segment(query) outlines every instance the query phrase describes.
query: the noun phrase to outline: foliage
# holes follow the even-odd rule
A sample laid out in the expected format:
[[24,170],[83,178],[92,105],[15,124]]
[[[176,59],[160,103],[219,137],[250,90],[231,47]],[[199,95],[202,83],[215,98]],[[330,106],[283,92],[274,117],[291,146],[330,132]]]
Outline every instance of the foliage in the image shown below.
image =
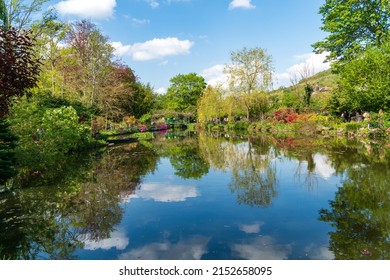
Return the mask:
[[288,123],[290,123],[297,119],[298,118],[298,114],[292,109],[288,108],[289,109],[281,109],[274,112],[274,114],[273,119],[276,121]]
[[305,86],[304,91],[305,89],[304,101],[306,106],[310,106],[311,96],[314,90],[313,86],[311,84],[307,83]]
[[250,111],[256,107],[256,98],[252,97],[255,92],[266,92],[271,88],[272,84],[273,67],[272,64],[272,56],[267,54],[265,50],[259,47],[250,49],[244,48],[241,50],[231,52],[231,63],[225,67],[225,73],[227,73],[229,77],[229,86],[231,92],[244,107],[246,111],[247,118],[250,119]]
[[312,44],[317,53],[321,53],[325,51],[330,53],[328,58],[331,60],[342,59],[349,59],[354,56],[362,50],[371,45],[380,46],[384,40],[390,28],[390,8],[389,1],[379,0],[365,1],[367,0],[327,0],[320,8],[319,12],[322,16],[323,25],[321,29],[330,34],[322,41]]
[[137,119],[133,116],[125,116],[123,120],[128,126],[129,127],[133,126],[137,121]]
[[198,118],[203,122],[212,120],[214,118],[219,118],[225,116],[227,110],[222,106],[223,102],[223,95],[221,87],[216,87],[208,86],[199,100],[198,105]]
[[390,99],[389,95],[390,83],[390,77],[388,74],[390,70],[390,40],[387,40],[380,49],[376,47],[372,47],[358,57],[341,66],[340,71],[339,87],[335,95],[332,100],[334,111],[345,109],[349,111],[357,110],[378,112],[381,109],[386,110],[390,110]]
[[165,101],[166,102],[165,107],[170,110],[179,111],[184,111],[188,112],[195,111],[199,99],[202,95],[204,90],[206,87],[206,83],[203,77],[198,75],[195,73],[190,73],[185,75],[180,74],[170,79],[171,84],[166,94]]
[[350,123],[346,123],[345,126],[346,131],[348,132],[352,131],[355,132],[361,128],[362,128],[362,123],[352,122],[348,122]]
[[73,89],[80,92],[83,98],[82,101],[86,104],[95,105],[104,97],[98,95],[100,93],[111,65],[111,58],[113,54],[113,48],[106,37],[102,35],[99,29],[91,21],[83,20],[73,23],[66,36],[66,42],[70,45],[74,60],[73,71],[69,72],[68,80],[70,80]]
[[19,163],[30,168],[37,170],[45,169],[56,163],[59,157],[63,156],[69,152],[94,144],[89,125],[79,123],[79,117],[76,111],[73,107],[67,107],[51,108],[43,107],[35,100],[28,100],[25,96],[18,101],[13,103],[10,119],[12,130],[19,138],[18,146],[16,150]]
[[8,20],[7,19],[7,11],[6,6],[4,0],[0,0],[0,20],[2,24],[0,26],[2,25],[6,25]]
[[150,123],[152,117],[151,113],[147,113],[143,115],[142,115],[140,119],[139,120],[140,123],[145,124]]
[[6,30],[0,26],[0,86],[1,90],[0,97],[0,118],[2,118],[8,113],[10,101],[12,97],[19,97],[23,95],[27,89],[34,87],[36,85],[40,68],[40,63],[33,49],[34,41],[31,36],[31,33],[24,31],[20,31],[20,32],[13,28]]
[[296,110],[299,110],[301,107],[301,101],[296,93],[295,93],[288,89],[284,89],[282,95],[281,100],[281,104],[283,107],[292,108]]
[[4,23],[4,28],[7,29],[14,28],[19,31],[30,28],[34,25],[36,26],[40,25],[40,26],[44,25],[46,20],[52,11],[50,10],[44,13],[41,16],[40,20],[33,21],[37,13],[41,12],[44,3],[48,2],[48,0],[33,0],[29,1],[21,0],[1,0],[0,4],[4,9],[5,13],[2,18]]
[[15,165],[16,165],[15,151],[14,150],[16,146],[17,142],[17,138],[10,129],[9,124],[6,119],[0,119],[0,186],[4,184],[7,180],[13,177],[17,173]]
[[130,86],[132,94],[131,95],[131,107],[127,108],[127,112],[132,114],[137,118],[139,118],[145,114],[149,113],[153,109],[155,105],[156,99],[153,89],[150,84],[143,84],[139,82],[134,81]]

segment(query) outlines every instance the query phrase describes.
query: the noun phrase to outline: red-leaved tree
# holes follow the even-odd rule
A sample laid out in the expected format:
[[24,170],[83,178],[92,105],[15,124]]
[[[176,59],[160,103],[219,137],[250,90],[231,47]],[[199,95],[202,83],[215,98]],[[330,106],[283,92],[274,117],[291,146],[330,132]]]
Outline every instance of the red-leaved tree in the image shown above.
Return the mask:
[[31,36],[31,33],[27,31],[18,31],[14,28],[7,29],[3,28],[0,28],[0,120],[9,113],[9,107],[12,97],[18,97],[24,95],[27,89],[35,87],[37,83],[41,64],[33,49],[34,41]]

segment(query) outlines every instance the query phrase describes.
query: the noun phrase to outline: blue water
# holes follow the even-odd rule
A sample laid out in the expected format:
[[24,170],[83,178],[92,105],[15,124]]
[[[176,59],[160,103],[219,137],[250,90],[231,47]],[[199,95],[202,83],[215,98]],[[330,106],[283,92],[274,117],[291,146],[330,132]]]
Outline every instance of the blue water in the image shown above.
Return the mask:
[[103,260],[160,259],[213,260],[236,259],[278,260],[287,259],[390,259],[390,200],[389,147],[376,142],[371,144],[339,139],[309,139],[237,137],[201,134],[197,135],[161,135],[150,141],[115,146],[95,155],[76,158],[63,170],[51,170],[37,178],[25,176],[15,180],[16,187],[10,192],[0,193],[0,259],[74,259]]
[[269,207],[253,207],[238,203],[236,196],[228,187],[232,174],[228,171],[211,170],[199,180],[183,179],[174,175],[175,171],[167,158],[162,158],[159,163],[155,172],[145,177],[133,196],[126,199],[120,204],[124,211],[121,223],[117,225],[110,239],[91,243],[87,241],[85,250],[79,250],[75,253],[82,259],[333,259],[333,254],[327,248],[329,240],[328,233],[331,229],[329,225],[319,221],[319,209],[329,207],[328,201],[332,199],[341,179],[336,176],[324,179],[316,174],[316,186],[311,190],[294,175],[299,164],[293,160],[277,159],[273,163],[277,172],[277,181],[275,187],[277,194]]

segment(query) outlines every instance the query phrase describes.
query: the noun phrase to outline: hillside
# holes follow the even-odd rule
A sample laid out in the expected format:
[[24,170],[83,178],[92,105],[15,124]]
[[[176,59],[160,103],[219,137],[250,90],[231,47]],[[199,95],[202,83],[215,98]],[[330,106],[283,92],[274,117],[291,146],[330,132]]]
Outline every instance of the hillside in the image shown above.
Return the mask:
[[[309,78],[308,79],[308,83],[309,83],[314,86],[314,93],[324,92],[328,92],[335,88],[337,84],[337,75],[332,73],[330,69],[318,73]],[[294,86],[292,85],[288,87],[282,87],[273,91],[274,95],[275,94],[292,91],[290,92],[292,92],[296,90],[303,91],[304,89],[305,83],[304,81],[300,81],[297,85]]]

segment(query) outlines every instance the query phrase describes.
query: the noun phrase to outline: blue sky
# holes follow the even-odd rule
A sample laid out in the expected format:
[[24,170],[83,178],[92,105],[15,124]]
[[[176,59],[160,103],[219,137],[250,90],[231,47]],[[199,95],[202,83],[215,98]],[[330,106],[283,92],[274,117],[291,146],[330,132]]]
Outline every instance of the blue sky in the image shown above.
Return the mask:
[[328,65],[322,63],[324,56],[313,55],[311,44],[327,36],[320,30],[321,20],[318,10],[325,0],[71,0],[53,1],[49,3],[56,8],[61,18],[71,20],[87,18],[94,22],[110,40],[116,49],[117,56],[133,69],[142,82],[149,83],[159,92],[164,92],[170,85],[169,80],[178,74],[186,74],[194,72],[205,77],[206,81],[212,84],[223,81],[223,67],[230,62],[230,52],[245,48],[260,47],[265,49],[273,58],[275,73],[275,87],[290,84],[289,77],[305,63],[310,64],[316,72],[325,69]]

